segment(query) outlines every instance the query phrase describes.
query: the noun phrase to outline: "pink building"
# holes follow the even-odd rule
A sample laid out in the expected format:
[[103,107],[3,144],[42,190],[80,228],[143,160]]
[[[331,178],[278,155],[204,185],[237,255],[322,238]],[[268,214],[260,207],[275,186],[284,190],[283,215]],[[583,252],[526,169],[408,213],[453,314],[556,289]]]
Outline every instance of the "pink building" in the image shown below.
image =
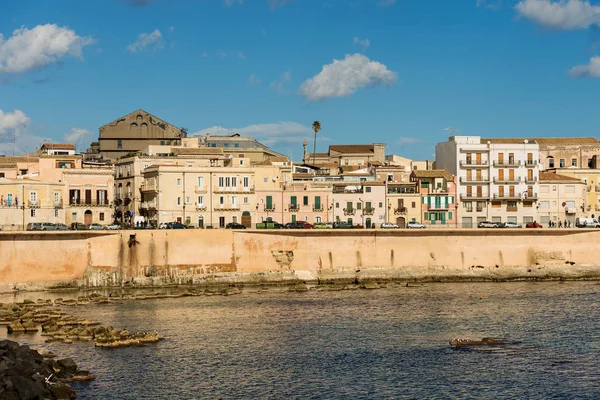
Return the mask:
[[457,214],[458,206],[458,202],[456,194],[456,177],[454,177],[448,172],[444,170],[415,170],[411,172],[410,181],[416,183],[421,197],[421,206],[422,220],[423,224],[433,227],[438,226],[458,227],[458,218]]
[[304,221],[313,224],[317,222],[325,222],[331,220],[331,203],[332,199],[331,184],[310,182],[291,182],[293,183],[282,184],[280,188],[274,188],[270,190],[263,190],[257,193],[257,223],[269,219],[283,224],[298,221]]

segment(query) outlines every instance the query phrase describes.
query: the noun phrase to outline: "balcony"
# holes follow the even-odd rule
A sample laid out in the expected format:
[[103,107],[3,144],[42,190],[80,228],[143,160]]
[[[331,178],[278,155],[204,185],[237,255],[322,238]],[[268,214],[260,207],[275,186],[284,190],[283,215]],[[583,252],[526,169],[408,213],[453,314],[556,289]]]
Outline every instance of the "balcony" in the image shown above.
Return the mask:
[[521,162],[513,159],[508,159],[510,160],[496,160],[493,162],[493,166],[499,168],[519,167],[521,164]]
[[63,201],[61,200],[56,200],[53,202],[54,208],[63,208]]
[[214,193],[217,194],[245,194],[243,193],[251,194],[255,192],[254,187],[217,187],[219,188],[215,188]]
[[526,168],[533,168],[537,166],[537,160],[526,160],[524,164]]
[[388,185],[387,190],[388,194],[416,194],[417,192],[415,185]]
[[576,214],[577,210],[577,208],[575,207],[566,207],[565,209],[565,213],[568,214]]
[[507,206],[506,209],[507,212],[516,212],[518,211],[518,207],[511,207]]
[[300,207],[298,206],[300,205],[294,204],[290,204],[288,208],[290,212],[299,212]]
[[274,205],[270,207],[265,206],[264,208],[264,212],[275,212],[275,205]]
[[359,185],[334,185],[332,188],[332,193],[363,193],[363,186]]
[[460,183],[466,184],[467,185],[472,184],[470,185],[485,184],[489,183],[489,178],[485,177],[470,177],[472,178],[464,177],[460,177],[459,179]]
[[471,159],[466,159],[468,160],[463,160],[459,161],[459,165],[462,167],[467,168],[482,167],[486,167],[488,166],[488,162],[487,160],[483,160],[479,161]]
[[521,195],[517,193],[499,193],[493,195],[493,199],[498,200],[521,200]]
[[447,188],[439,187],[437,188],[432,188],[427,191],[427,193],[428,195],[433,194],[448,194],[448,190]]
[[200,186],[196,185],[195,188],[195,193],[207,193],[207,187],[205,186]]
[[206,205],[202,203],[196,203],[195,206],[196,211],[206,211],[207,209]]
[[533,192],[527,192],[523,193],[523,200],[530,201],[534,201],[538,199],[538,194]]
[[369,216],[374,214],[375,208],[373,207],[369,208],[365,208],[363,211],[363,215],[369,215]]
[[394,214],[397,215],[406,215],[407,213],[407,207],[399,207],[394,209]]
[[106,199],[96,200],[84,200],[76,198],[70,200],[69,205],[72,206],[93,207],[108,207],[110,202]]
[[502,178],[498,177],[494,177],[493,182],[496,184],[517,184],[521,182],[521,177],[511,177],[513,178],[508,177],[504,177]]
[[322,204],[316,205],[318,204],[313,204],[313,208],[312,206],[313,212],[322,212],[323,210],[323,206]]
[[142,202],[141,207],[143,209],[149,210],[150,209],[157,209],[157,202],[155,201],[149,201],[147,202]]
[[428,210],[431,211],[439,211],[448,210],[449,208],[449,206],[444,203],[439,203],[441,204],[429,204],[428,206]]
[[39,202],[37,201],[33,201],[29,200],[28,203],[28,207],[31,208],[39,208],[40,206]]
[[235,204],[226,205],[224,204],[219,204],[214,207],[214,211],[238,211],[239,209],[239,205]]
[[158,190],[156,185],[154,184],[147,184],[149,185],[142,184],[140,188],[141,191],[144,192],[157,192]]
[[351,208],[344,208],[343,211],[344,211],[344,215],[354,215],[355,213],[355,209]]
[[470,193],[472,194],[460,194],[460,199],[465,201],[480,200],[489,200],[489,195],[483,194],[476,194]]
[[534,183],[538,181],[537,177],[526,177],[525,179],[525,183]]

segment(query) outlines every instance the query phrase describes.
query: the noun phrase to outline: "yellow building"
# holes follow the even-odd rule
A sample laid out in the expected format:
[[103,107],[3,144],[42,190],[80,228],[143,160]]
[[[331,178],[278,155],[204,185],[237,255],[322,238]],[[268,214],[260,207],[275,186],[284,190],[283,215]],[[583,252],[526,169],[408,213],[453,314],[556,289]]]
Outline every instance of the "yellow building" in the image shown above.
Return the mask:
[[402,228],[406,227],[407,223],[412,221],[417,222],[422,222],[421,205],[421,196],[418,190],[416,183],[404,183],[386,182],[386,203],[387,207],[385,219],[389,223],[393,223]]
[[583,206],[584,208],[581,217],[590,217],[593,213],[596,217],[600,211],[600,169],[570,168],[558,168],[552,171],[559,175],[568,176],[582,182],[585,188],[583,196]]
[[592,211],[588,211],[585,201],[586,186],[584,182],[574,177],[548,172],[540,172],[540,179],[539,186],[540,190],[538,203],[537,216],[537,222],[547,227],[550,221],[558,224],[558,221],[564,222],[570,222],[573,227],[578,217],[585,217],[598,216]]

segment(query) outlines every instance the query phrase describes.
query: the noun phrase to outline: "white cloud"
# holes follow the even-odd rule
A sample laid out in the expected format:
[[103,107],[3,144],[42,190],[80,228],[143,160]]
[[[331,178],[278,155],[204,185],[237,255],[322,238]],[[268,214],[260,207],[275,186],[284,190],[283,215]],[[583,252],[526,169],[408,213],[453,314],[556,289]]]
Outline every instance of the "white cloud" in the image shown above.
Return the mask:
[[268,7],[272,10],[283,7],[291,2],[291,0],[267,0]]
[[281,75],[280,78],[270,83],[270,87],[276,91],[280,94],[284,94],[287,93],[286,87],[285,86],[287,83],[291,78],[291,72],[292,71],[288,70]]
[[596,56],[591,58],[589,63],[585,65],[579,65],[572,68],[569,72],[569,76],[576,78],[600,78],[600,56]]
[[315,101],[333,97],[343,97],[351,95],[361,88],[377,85],[389,85],[396,81],[397,77],[396,73],[389,70],[384,64],[370,60],[365,56],[361,54],[356,54],[352,55],[348,55],[342,60],[334,60],[332,64],[324,65],[319,74],[305,81],[300,87],[300,94],[310,101]]
[[248,81],[251,84],[258,84],[262,82],[261,79],[254,74],[251,74]]
[[80,128],[72,128],[70,132],[64,134],[63,139],[63,143],[74,144],[79,151],[85,150],[86,147],[90,144],[93,133],[88,130]]
[[2,135],[16,131],[20,131],[26,128],[30,123],[30,118],[24,114],[21,110],[16,110],[12,112],[5,113],[0,108],[0,135]]
[[129,52],[133,53],[142,51],[155,50],[161,50],[164,46],[163,38],[161,32],[157,29],[150,33],[143,33],[139,34],[137,40],[129,45],[127,48]]
[[522,0],[514,7],[519,15],[547,28],[564,30],[583,29],[593,25],[600,25],[600,6],[591,5],[588,1],[578,0],[562,0],[558,1],[544,0]]
[[[312,128],[295,122],[279,122],[275,123],[256,124],[240,128],[233,128],[229,129],[216,126],[195,132],[191,135],[200,135],[204,136],[208,133],[215,135],[221,135],[238,133],[244,136],[252,137],[264,144],[270,146],[275,144],[296,143],[301,143],[305,139],[310,139],[313,132]],[[320,137],[319,140],[326,140],[328,139]]]
[[69,56],[82,59],[82,48],[95,42],[93,38],[79,36],[72,30],[52,24],[38,25],[31,29],[22,27],[13,31],[12,36],[6,41],[0,33],[0,72],[9,72],[20,73],[31,69],[43,67],[58,61],[62,57]]
[[357,45],[361,47],[364,52],[370,45],[370,43],[369,39],[361,39],[357,37],[354,37],[353,39],[353,43],[355,46]]
[[42,143],[50,139],[42,137],[32,135],[29,131],[30,119],[26,114],[19,110],[6,113],[0,109],[0,154],[10,155],[14,154],[16,155],[37,150]]
[[479,7],[484,7],[489,9],[495,11],[499,10],[502,4],[502,0],[498,0],[494,2],[490,2],[489,0],[477,0],[476,5],[479,9]]
[[378,3],[379,6],[382,7],[387,7],[395,4],[396,2],[396,0],[380,0]]
[[223,4],[227,7],[230,7],[234,5],[235,4],[243,4],[243,1],[245,0],[223,0]]

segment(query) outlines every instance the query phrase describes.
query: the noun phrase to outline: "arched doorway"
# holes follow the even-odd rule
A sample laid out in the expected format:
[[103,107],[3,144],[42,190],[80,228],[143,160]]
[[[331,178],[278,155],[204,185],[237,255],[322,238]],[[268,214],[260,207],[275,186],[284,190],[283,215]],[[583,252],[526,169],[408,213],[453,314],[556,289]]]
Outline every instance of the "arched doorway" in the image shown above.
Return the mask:
[[252,227],[252,223],[251,216],[250,212],[246,211],[245,210],[242,214],[241,222],[246,228],[250,228]]
[[396,226],[397,224],[399,228],[405,228],[406,226],[406,221],[405,217],[397,217],[396,222]]
[[91,210],[86,210],[84,214],[84,225],[89,226],[91,223],[92,225],[93,214]]

